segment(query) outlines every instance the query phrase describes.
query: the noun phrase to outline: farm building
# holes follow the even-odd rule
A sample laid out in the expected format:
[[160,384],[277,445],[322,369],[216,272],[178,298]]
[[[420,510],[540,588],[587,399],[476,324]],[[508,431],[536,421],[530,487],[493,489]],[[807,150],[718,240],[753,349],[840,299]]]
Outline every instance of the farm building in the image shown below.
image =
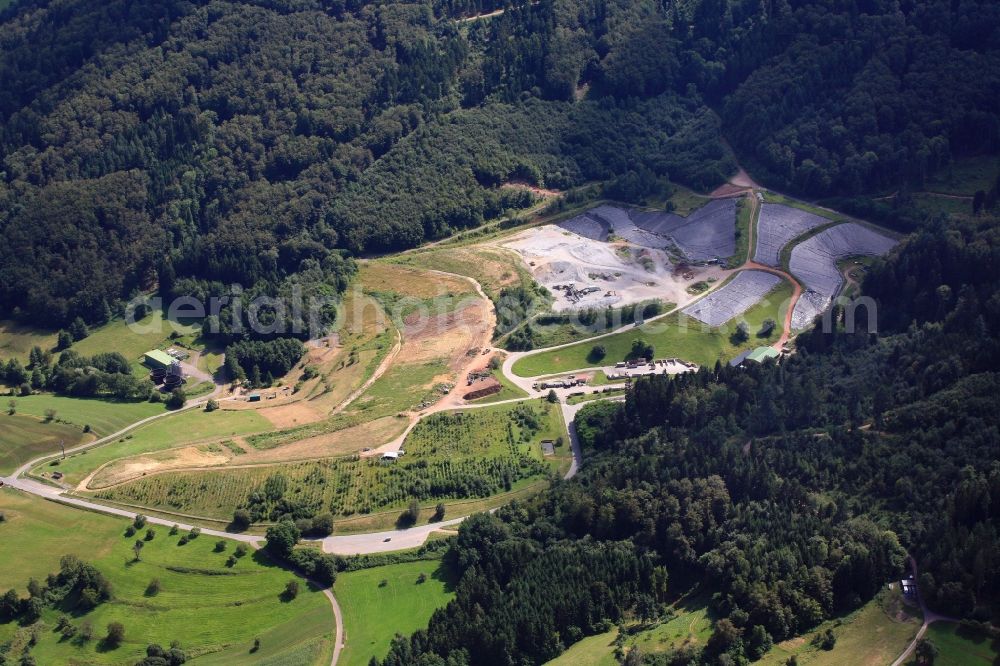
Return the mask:
[[544,455],[548,456],[550,455],[554,455],[554,447],[555,443],[554,440],[541,440],[541,447]]
[[387,451],[382,454],[381,459],[383,461],[388,461],[390,462],[398,460],[400,456],[400,451]]
[[165,352],[161,350],[152,350],[144,353],[143,363],[148,367],[155,369],[169,369],[176,360]]

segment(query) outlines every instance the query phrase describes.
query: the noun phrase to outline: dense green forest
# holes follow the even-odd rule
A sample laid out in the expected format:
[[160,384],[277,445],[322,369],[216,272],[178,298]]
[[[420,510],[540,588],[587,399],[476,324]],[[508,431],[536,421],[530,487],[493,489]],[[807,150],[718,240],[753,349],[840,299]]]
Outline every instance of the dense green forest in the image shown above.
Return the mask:
[[591,405],[577,417],[586,460],[580,474],[535,501],[513,505],[464,523],[447,556],[461,574],[456,599],[434,615],[427,630],[397,641],[383,665],[535,664],[551,659],[576,640],[626,618],[649,619],[663,613],[663,604],[696,586],[708,592],[717,621],[709,642],[646,658],[646,664],[739,663],[871,599],[884,584],[907,571],[907,553],[920,565],[920,591],[935,611],[982,621],[995,620],[1000,609],[1000,419],[995,406],[1000,374],[1000,220],[985,215],[966,223],[936,224],[907,241],[899,252],[867,274],[863,289],[878,302],[879,332],[815,329],[799,338],[799,352],[785,361],[738,369],[723,365],[674,378],[658,376],[638,381],[623,404]]
[[134,294],[162,287],[164,294],[221,293],[221,283],[238,282],[256,294],[281,295],[296,274],[308,269],[335,292],[352,272],[342,253],[395,251],[531,204],[529,192],[499,186],[514,181],[567,189],[590,181],[645,183],[644,188],[673,180],[703,190],[716,185],[736,168],[722,137],[767,185],[808,195],[828,196],[914,185],[958,155],[998,149],[999,8],[988,1],[927,2],[692,0],[663,4],[644,0],[553,0],[507,5],[503,15],[462,23],[455,19],[501,8],[495,0],[375,3],[356,0],[172,0],[156,3],[23,0],[0,12],[0,276],[0,316],[21,315],[41,324],[62,327],[79,315],[93,324]]

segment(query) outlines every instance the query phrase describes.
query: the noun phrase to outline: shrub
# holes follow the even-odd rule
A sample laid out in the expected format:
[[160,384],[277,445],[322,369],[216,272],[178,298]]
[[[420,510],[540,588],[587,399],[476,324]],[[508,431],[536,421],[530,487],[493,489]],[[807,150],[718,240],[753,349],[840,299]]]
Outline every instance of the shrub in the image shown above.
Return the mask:
[[159,578],[153,578],[147,586],[145,593],[148,596],[154,596],[161,591],[161,584]]
[[742,321],[737,324],[735,331],[731,334],[731,342],[734,344],[740,344],[746,342],[750,337],[748,324],[744,321]]
[[219,403],[214,399],[209,399],[206,404],[204,410],[207,412],[213,412],[219,409]]
[[604,359],[607,353],[606,348],[602,345],[594,345],[587,356],[588,360],[592,362],[598,362]]
[[422,584],[427,581],[427,577],[425,573],[421,572],[418,576],[416,580],[417,585],[418,584]]
[[227,545],[225,540],[221,539],[216,542],[214,549],[215,552],[223,552],[226,548]]
[[411,526],[416,524],[419,518],[420,508],[418,500],[411,499],[407,508],[400,516],[397,522],[402,527]]
[[174,410],[182,408],[187,400],[185,392],[179,388],[175,388],[170,394],[165,403],[168,408]]
[[112,649],[119,647],[123,641],[125,636],[125,628],[123,624],[119,622],[112,622],[107,625],[107,634],[104,640],[106,646]]
[[138,514],[134,517],[133,524],[136,530],[139,530],[146,526],[147,518],[142,514]]
[[334,519],[332,513],[326,512],[317,515],[312,518],[310,530],[310,534],[316,536],[330,536],[334,531]]
[[234,554],[236,557],[241,558],[246,555],[248,551],[248,547],[243,543],[239,543],[236,547]]
[[290,601],[296,598],[298,594],[299,590],[299,585],[298,581],[294,580],[289,580],[286,584],[284,591],[282,595],[286,601]]
[[635,339],[632,344],[631,349],[627,356],[628,359],[647,359],[651,360],[654,358],[655,350],[652,344],[640,339]]
[[234,531],[245,531],[251,526],[252,520],[248,511],[244,509],[238,509],[234,511],[231,527]]
[[148,528],[146,533],[145,538],[146,541],[150,541],[154,539],[155,537],[155,533],[154,529],[150,528]]
[[300,532],[293,522],[289,521],[281,521],[276,525],[269,527],[266,532],[266,542],[265,549],[270,553],[282,559],[287,559],[300,538]]

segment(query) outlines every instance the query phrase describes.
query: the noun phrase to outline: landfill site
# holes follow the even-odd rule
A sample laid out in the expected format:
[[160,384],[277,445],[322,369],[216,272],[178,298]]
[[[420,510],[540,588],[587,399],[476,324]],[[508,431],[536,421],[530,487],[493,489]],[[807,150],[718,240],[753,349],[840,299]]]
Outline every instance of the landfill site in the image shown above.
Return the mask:
[[[668,214],[641,213],[610,206],[601,206],[557,225],[546,225],[528,229],[507,240],[504,245],[520,254],[536,281],[552,292],[555,312],[622,306],[655,299],[678,304],[691,300],[692,296],[686,289],[696,282],[720,280],[729,273],[721,266],[734,250],[735,208],[725,209],[710,204],[701,210],[711,208],[711,215],[701,215],[701,221],[692,219],[686,227],[706,225],[698,234],[699,244],[685,252],[683,245],[672,237],[637,226],[636,220],[650,220],[655,214],[667,219]],[[661,220],[657,225],[643,224],[661,230],[664,226]],[[712,237],[715,246],[705,241]]]

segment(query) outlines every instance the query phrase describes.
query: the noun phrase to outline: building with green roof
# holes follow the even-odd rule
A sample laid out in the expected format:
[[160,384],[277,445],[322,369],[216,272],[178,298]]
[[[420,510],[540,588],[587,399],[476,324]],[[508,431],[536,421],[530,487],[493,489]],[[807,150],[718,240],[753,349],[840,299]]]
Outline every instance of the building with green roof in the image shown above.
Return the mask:
[[762,363],[767,359],[779,357],[779,352],[771,346],[760,346],[753,350],[746,356],[746,360],[754,361],[758,363]]
[[147,366],[154,369],[158,368],[169,369],[174,362],[174,358],[162,350],[152,350],[145,353],[143,363]]

